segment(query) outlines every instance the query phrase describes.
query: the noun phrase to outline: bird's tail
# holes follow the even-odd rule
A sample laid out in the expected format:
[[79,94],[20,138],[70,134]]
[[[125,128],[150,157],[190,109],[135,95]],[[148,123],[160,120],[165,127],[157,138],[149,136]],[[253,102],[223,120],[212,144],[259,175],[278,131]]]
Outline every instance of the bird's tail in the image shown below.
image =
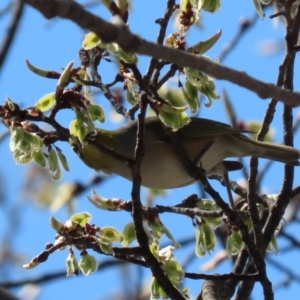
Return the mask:
[[300,151],[297,149],[290,146],[276,144],[265,142],[255,141],[248,138],[242,135],[242,139],[245,142],[243,146],[245,152],[248,152],[248,155],[269,159],[277,161],[296,166],[300,165],[299,161],[300,157]]

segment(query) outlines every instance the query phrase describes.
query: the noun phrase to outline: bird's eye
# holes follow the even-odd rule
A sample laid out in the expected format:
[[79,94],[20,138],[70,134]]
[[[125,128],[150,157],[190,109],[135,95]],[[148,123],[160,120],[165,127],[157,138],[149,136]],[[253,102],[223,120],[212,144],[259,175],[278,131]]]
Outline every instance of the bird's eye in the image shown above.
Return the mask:
[[78,146],[76,145],[72,145],[71,149],[72,149],[77,155],[79,151],[78,150]]
[[95,128],[94,130],[87,134],[88,135],[84,138],[87,140],[94,141],[96,138],[98,134],[97,130]]
[[81,153],[80,153],[78,145],[74,144],[75,145],[72,145],[71,149],[80,157],[81,157]]

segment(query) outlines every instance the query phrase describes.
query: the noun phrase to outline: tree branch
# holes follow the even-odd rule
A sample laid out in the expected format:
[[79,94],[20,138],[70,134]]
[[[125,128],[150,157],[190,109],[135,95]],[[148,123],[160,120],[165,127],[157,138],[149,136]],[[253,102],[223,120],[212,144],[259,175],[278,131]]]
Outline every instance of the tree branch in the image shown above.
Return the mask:
[[147,41],[136,35],[132,34],[126,26],[122,24],[114,25],[113,23],[120,21],[115,19],[110,23],[95,15],[87,11],[80,5],[74,1],[68,0],[61,1],[57,0],[21,0],[39,10],[46,18],[60,17],[71,20],[81,27],[94,32],[105,42],[116,42],[126,51],[150,56],[157,59],[163,59],[182,67],[190,67],[204,72],[218,79],[226,80],[248,89],[254,92],[262,98],[272,98],[283,102],[287,105],[295,107],[300,105],[300,93],[285,90],[270,83],[265,83],[250,76],[244,72],[235,70],[210,61],[203,57],[163,46],[159,44]]

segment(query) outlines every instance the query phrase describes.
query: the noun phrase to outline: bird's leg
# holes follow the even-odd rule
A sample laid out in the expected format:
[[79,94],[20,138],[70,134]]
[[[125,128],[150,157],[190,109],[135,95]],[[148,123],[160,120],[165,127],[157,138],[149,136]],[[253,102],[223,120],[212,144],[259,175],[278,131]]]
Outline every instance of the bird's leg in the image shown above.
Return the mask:
[[[235,211],[235,207],[234,202],[231,191],[229,181],[229,179],[228,172],[232,167],[232,170],[241,168],[241,164],[239,162],[231,161],[223,161],[216,166],[208,173],[206,173],[206,176],[209,177],[209,174],[218,174],[222,176],[223,176],[225,183],[228,196],[229,202],[233,210]],[[192,162],[192,163],[196,168],[197,164],[200,164],[200,169],[201,167],[201,158],[206,149],[205,150],[200,152]],[[228,169],[226,163],[228,163],[229,169],[229,170]]]
[[227,191],[230,204],[233,210],[235,210],[235,206],[232,194],[230,187],[229,177],[228,174],[228,170],[226,169],[223,175],[226,187],[226,189]]
[[229,174],[228,176],[229,171],[239,170],[239,169],[243,168],[243,166],[240,162],[236,161],[222,161],[222,162],[218,164],[207,173],[207,177],[212,177],[210,176],[217,175],[223,177],[224,181],[227,191],[229,202],[233,210],[235,210],[235,207],[233,199],[231,189],[230,190]]

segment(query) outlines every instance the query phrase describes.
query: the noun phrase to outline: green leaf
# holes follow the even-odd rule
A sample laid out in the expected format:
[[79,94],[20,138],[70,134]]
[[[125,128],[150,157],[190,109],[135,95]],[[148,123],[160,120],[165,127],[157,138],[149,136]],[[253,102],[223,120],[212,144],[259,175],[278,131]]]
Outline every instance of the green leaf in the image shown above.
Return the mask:
[[202,9],[206,10],[204,11],[214,12],[220,9],[220,0],[202,0],[203,6],[202,4]]
[[95,104],[91,104],[86,106],[90,114],[92,120],[94,121],[98,121],[102,123],[105,121],[105,114],[103,108],[100,106]]
[[[196,87],[202,93],[208,98],[209,102],[204,104],[206,107],[210,107],[212,103],[212,99],[217,99],[221,98],[217,94],[215,89],[215,85],[213,81],[213,78],[202,72],[191,68],[184,68],[184,72],[186,75],[189,82]],[[203,56],[203,58],[204,58],[211,61],[211,59],[207,57]]]
[[138,101],[138,94],[137,92],[133,93],[128,89],[126,89],[126,98],[128,102],[132,105],[135,105]]
[[44,153],[40,150],[38,151],[32,151],[31,154],[32,159],[40,166],[43,167],[47,166],[46,165],[46,159]]
[[259,0],[253,0],[253,3],[257,12],[262,19],[263,17],[264,19],[265,15],[262,8],[261,3],[261,1]]
[[113,251],[111,242],[110,242],[107,240],[100,237],[96,237],[97,240],[102,251],[107,254],[112,255],[114,255],[114,251]]
[[78,137],[78,132],[79,128],[78,121],[77,119],[74,119],[70,122],[69,127],[69,128],[71,136]]
[[206,252],[204,242],[204,238],[203,231],[199,229],[199,225],[196,229],[196,237],[195,250],[195,254],[199,257],[200,257],[204,256]]
[[83,212],[75,214],[69,218],[73,221],[78,222],[78,223],[80,226],[84,226],[90,221],[92,217],[90,213],[86,212]]
[[155,277],[152,278],[151,287],[151,300],[154,299],[168,299],[168,297],[167,295],[161,286],[160,286]]
[[180,249],[180,245],[175,239],[171,233],[166,226],[162,223],[163,229],[165,234],[172,242],[174,247],[178,249],[179,247]]
[[48,153],[48,159],[50,172],[54,172],[58,169],[59,169],[58,163],[58,159],[56,151],[51,147],[51,148]]
[[157,106],[156,108],[161,112],[172,113],[180,113],[185,111],[186,109],[187,111],[188,106],[178,107],[172,106],[174,105],[168,104],[162,103],[162,104]]
[[82,48],[85,50],[89,50],[95,47],[100,45],[101,43],[101,39],[93,32],[88,32],[90,33],[86,34],[82,43]]
[[36,102],[35,107],[37,109],[43,112],[45,112],[49,110],[53,107],[56,102],[55,97],[55,92],[53,92],[45,95]]
[[9,97],[6,97],[5,103],[11,111],[14,111],[16,107],[15,105]]
[[117,55],[119,47],[118,44],[114,43],[111,43],[107,45],[107,51],[113,54]]
[[109,52],[118,56],[122,59],[127,63],[132,64],[136,64],[138,60],[136,55],[133,53],[126,52],[116,43],[110,43],[109,45],[108,43],[107,49]]
[[240,249],[242,245],[242,238],[241,234],[239,230],[233,230],[232,234],[231,235],[232,243],[235,248]]
[[135,239],[136,241],[136,234],[133,221],[127,224],[126,225],[123,230],[123,239],[122,244],[124,247],[128,247]]
[[[199,72],[198,70],[188,67],[184,67],[184,70],[183,68],[184,73],[187,77],[191,83],[197,85],[197,78],[198,78],[200,70]],[[196,82],[193,81],[195,81],[196,79]]]
[[221,28],[219,31],[207,39],[203,41],[201,41],[188,48],[187,51],[192,52],[194,52],[198,54],[202,54],[209,50],[218,40],[220,37],[222,33],[222,32]]
[[185,272],[183,270],[181,266],[177,261],[173,260],[169,260],[165,262],[163,266],[164,271],[170,276],[175,276],[180,277],[184,276]]
[[25,130],[24,138],[28,140],[28,141],[31,145],[31,149],[32,149],[36,151],[42,150],[41,149],[44,143],[43,139],[34,133],[30,133],[26,131]]
[[33,65],[26,59],[26,64],[29,69],[36,74],[40,76],[48,78],[51,77],[53,78],[53,75],[59,75],[59,73],[57,73],[51,70],[44,69],[38,68]]
[[185,83],[185,88],[182,88],[183,95],[185,100],[188,104],[190,107],[192,113],[195,114],[198,112],[199,106],[199,102],[198,91],[197,87],[196,87],[187,80]]
[[65,171],[70,171],[70,170],[66,157],[59,148],[56,147],[56,151],[58,155],[59,161],[60,159],[61,164],[63,167]]
[[212,250],[214,249],[216,242],[216,238],[214,233],[210,226],[206,223],[204,223],[200,225],[204,235],[204,238],[205,248],[208,253]]
[[31,153],[29,152],[25,154],[19,156],[18,161],[18,163],[25,164],[26,164],[32,161]]
[[161,261],[161,258],[164,262],[165,258],[166,257],[163,257],[159,256],[159,242],[155,237],[152,241],[152,242],[149,247],[149,248],[151,252],[156,258],[159,261]]
[[110,226],[106,226],[108,227],[103,227],[98,230],[98,231],[102,238],[103,238],[111,242],[122,242],[123,240],[123,235],[114,228]]
[[228,235],[227,237],[226,246],[226,251],[229,258],[230,260],[232,257],[235,253],[234,254],[234,249],[237,249],[233,246],[232,241],[232,240],[231,236]]
[[17,148],[18,146],[18,150],[19,148],[22,152],[22,154],[31,154],[29,153],[31,150],[31,145],[29,141],[24,138],[18,143]]
[[19,161],[20,158],[23,154],[23,152],[18,149],[14,151],[13,154],[13,158],[16,163],[17,164],[21,163]]
[[154,237],[158,239],[162,238],[161,237],[164,233],[164,227],[158,216],[155,217],[149,221],[148,220],[148,224],[151,229],[151,231]]
[[55,217],[51,216],[50,219],[50,224],[52,228],[58,232],[62,230],[64,226],[64,224],[56,219]]
[[77,132],[77,136],[79,140],[82,145],[85,145],[86,141],[85,143],[85,138],[88,132],[87,128],[83,125],[81,127],[80,125]]
[[128,102],[132,105],[134,105],[138,102],[139,98],[139,94],[134,88],[134,86],[137,86],[135,82],[132,80],[127,78],[124,80],[124,84],[126,87],[126,98]]
[[169,113],[162,111],[161,111],[159,115],[159,117],[163,123],[167,125],[168,126],[172,127],[174,131],[175,131],[182,127],[186,125],[190,122],[190,119],[186,113],[176,113],[178,112]]
[[72,275],[76,275],[77,276],[79,271],[79,267],[78,262],[74,254],[75,253],[69,253],[69,255],[66,260],[66,263],[67,277]]
[[52,176],[52,179],[56,181],[56,180],[60,180],[62,176],[61,171],[58,165],[58,168],[57,168]]
[[75,61],[72,61],[68,63],[68,64],[61,74],[57,83],[57,89],[58,91],[62,91],[68,84],[70,80],[70,76],[71,72],[74,62]]
[[215,228],[219,226],[222,222],[222,218],[220,217],[202,217],[204,221]]
[[19,146],[18,146],[22,141],[24,137],[24,132],[25,132],[23,128],[19,127],[11,127],[10,130],[11,130],[10,145],[10,151],[14,153],[17,150],[19,150]]
[[117,53],[118,56],[127,63],[130,64],[137,64],[138,60],[137,56],[133,53],[127,52],[125,51],[121,48],[120,47]]
[[84,254],[79,262],[79,267],[82,272],[85,276],[87,276],[91,273],[97,271],[98,265],[96,258],[94,256],[87,254]]

